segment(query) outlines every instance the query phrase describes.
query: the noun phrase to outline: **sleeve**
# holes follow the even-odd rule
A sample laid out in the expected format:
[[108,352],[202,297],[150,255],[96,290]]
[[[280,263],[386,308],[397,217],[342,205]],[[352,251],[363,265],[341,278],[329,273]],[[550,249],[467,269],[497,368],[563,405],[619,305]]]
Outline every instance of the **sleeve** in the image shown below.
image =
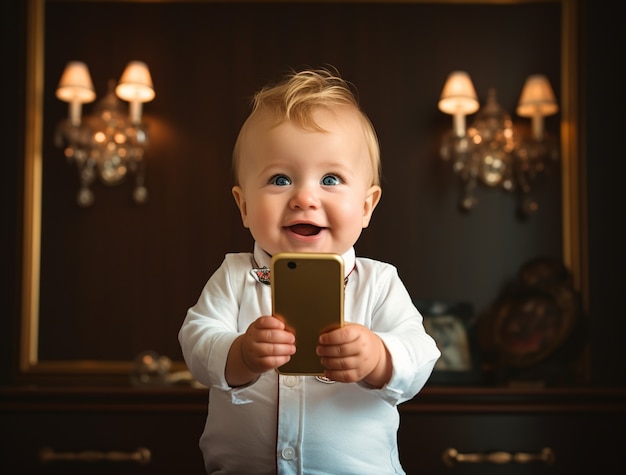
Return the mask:
[[413,303],[412,299],[394,267],[385,263],[376,273],[376,290],[372,312],[371,328],[383,341],[392,358],[393,369],[391,378],[385,387],[377,390],[382,398],[392,404],[398,404],[413,398],[424,386],[431,374],[435,364],[441,354],[433,338],[427,334],[423,325],[423,318]]
[[185,363],[192,374],[199,382],[209,387],[229,388],[224,373],[228,352],[233,342],[239,334],[238,323],[239,308],[243,289],[242,283],[232,281],[232,276],[239,274],[231,267],[237,267],[236,255],[227,255],[220,267],[213,274],[205,285],[195,305],[188,310],[178,335]]

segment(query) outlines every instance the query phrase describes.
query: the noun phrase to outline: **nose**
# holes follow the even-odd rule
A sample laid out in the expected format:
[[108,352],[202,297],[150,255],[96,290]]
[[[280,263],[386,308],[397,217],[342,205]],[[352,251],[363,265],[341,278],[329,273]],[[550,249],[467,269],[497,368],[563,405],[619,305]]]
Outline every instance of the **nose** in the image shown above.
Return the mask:
[[294,188],[292,196],[289,203],[290,209],[314,209],[319,207],[320,203],[318,191],[319,187],[316,185],[308,184],[304,184]]

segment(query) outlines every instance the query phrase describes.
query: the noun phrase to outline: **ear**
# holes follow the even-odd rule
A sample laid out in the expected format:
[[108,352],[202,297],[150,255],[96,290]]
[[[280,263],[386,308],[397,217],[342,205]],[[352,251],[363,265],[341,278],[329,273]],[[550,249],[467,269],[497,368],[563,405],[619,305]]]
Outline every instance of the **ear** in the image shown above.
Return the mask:
[[377,185],[373,185],[368,190],[364,204],[363,221],[362,227],[366,229],[369,225],[373,212],[380,200],[382,193],[381,187]]
[[234,186],[231,191],[238,207],[240,211],[241,216],[244,227],[248,228],[247,221],[247,203],[245,199],[244,192],[240,186]]

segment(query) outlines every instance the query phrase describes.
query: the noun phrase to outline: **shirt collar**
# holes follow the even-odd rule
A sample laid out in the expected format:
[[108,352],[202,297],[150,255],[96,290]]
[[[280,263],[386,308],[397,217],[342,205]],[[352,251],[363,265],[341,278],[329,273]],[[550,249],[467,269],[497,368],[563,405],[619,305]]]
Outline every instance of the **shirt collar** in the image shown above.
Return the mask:
[[[267,267],[269,270],[271,261],[271,256],[265,251],[255,242],[254,247],[254,252],[253,254],[255,263],[258,268]],[[354,268],[356,259],[354,247],[351,247],[348,251],[341,256],[343,260],[344,264],[344,277],[348,276],[353,269]]]

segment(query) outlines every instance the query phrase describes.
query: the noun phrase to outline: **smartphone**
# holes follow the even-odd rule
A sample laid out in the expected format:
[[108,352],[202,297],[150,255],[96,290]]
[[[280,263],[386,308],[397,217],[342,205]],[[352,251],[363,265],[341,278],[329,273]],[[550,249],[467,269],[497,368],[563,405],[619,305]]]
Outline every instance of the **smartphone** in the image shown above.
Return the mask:
[[316,351],[319,334],[343,326],[344,290],[344,265],[341,256],[328,253],[280,253],[272,256],[270,274],[272,294],[272,314],[283,319],[288,327],[296,336],[296,351],[289,362],[277,369],[280,374],[322,375],[324,370]]

